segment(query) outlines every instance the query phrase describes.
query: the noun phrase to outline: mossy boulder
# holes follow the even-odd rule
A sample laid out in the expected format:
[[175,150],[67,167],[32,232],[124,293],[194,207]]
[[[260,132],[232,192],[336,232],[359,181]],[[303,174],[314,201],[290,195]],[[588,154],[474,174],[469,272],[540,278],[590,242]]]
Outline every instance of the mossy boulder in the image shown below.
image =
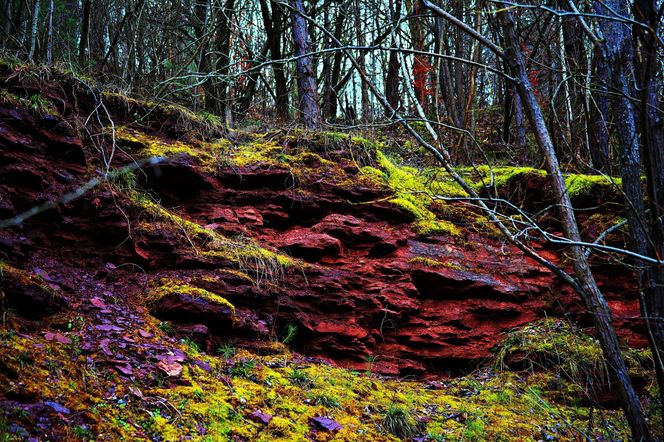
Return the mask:
[[[612,391],[608,374],[608,368],[600,345],[597,339],[570,323],[559,319],[545,319],[510,332],[504,341],[496,350],[496,363],[499,367],[532,372],[552,372],[571,383],[565,386],[567,390],[576,388],[587,398],[606,403],[616,401],[610,393]],[[630,376],[637,387],[644,387],[648,378],[648,370],[653,364],[652,357],[649,351],[628,348],[623,350],[623,355],[627,364]]]
[[18,313],[31,319],[38,319],[61,311],[65,307],[66,302],[60,291],[46,281],[42,276],[19,269],[6,263],[0,262],[0,312],[3,307],[16,310]]
[[190,285],[183,281],[161,280],[150,290],[147,300],[148,307],[153,315],[162,320],[173,320],[179,323],[204,324],[211,329],[219,330],[233,326],[236,320],[234,306],[222,296],[204,289]]

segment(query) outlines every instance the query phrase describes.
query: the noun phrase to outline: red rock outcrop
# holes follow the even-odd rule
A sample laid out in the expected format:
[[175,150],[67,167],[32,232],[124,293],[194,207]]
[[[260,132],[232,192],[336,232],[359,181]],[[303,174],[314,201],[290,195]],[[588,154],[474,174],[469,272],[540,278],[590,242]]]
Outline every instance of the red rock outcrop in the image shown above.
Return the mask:
[[[208,334],[209,346],[231,339],[249,345],[257,339],[279,339],[289,324],[298,327],[292,346],[305,354],[325,357],[352,368],[364,368],[369,357],[376,372],[402,375],[467,369],[490,357],[490,351],[509,329],[545,316],[566,316],[590,326],[578,297],[547,270],[501,239],[465,231],[462,239],[446,236],[422,237],[411,229],[412,215],[384,201],[389,190],[319,179],[295,184],[289,169],[258,164],[240,168],[222,166],[216,175],[206,174],[181,157],[141,175],[141,185],[189,220],[228,236],[244,235],[273,250],[283,250],[310,263],[306,267],[287,269],[282,277],[257,284],[228,270],[234,266],[227,260],[198,253],[178,232],[131,230],[146,215],[128,206],[125,197],[108,186],[101,186],[74,201],[57,206],[13,228],[0,231],[0,250],[11,265],[32,273],[40,269],[49,275],[49,283],[63,293],[71,306],[105,293],[140,304],[150,281],[165,277],[195,282],[196,286],[224,297],[236,307],[237,322],[232,325],[225,310],[217,319],[213,308],[179,297],[164,300],[152,314],[173,321],[183,333]],[[94,174],[94,151],[89,141],[81,138],[64,117],[48,115],[38,119],[24,109],[0,107],[0,215],[4,219],[77,188]],[[632,276],[621,267],[598,265],[598,279],[616,315],[616,326],[634,345],[643,345]],[[558,251],[539,249],[552,260],[559,261]],[[355,171],[350,163],[340,165],[352,180]],[[128,161],[128,156],[118,151],[119,162]]]

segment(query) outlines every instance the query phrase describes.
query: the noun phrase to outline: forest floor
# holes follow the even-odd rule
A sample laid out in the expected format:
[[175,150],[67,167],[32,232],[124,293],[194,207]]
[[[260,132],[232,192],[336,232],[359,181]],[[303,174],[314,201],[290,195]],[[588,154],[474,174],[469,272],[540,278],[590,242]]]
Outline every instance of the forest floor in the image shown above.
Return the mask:
[[[0,231],[0,440],[533,440],[628,440],[628,429],[609,386],[603,358],[583,306],[573,292],[541,266],[504,241],[489,220],[468,203],[433,200],[432,195],[461,198],[465,192],[437,170],[419,163],[420,151],[401,138],[355,136],[333,132],[314,133],[291,129],[224,131],[213,116],[192,114],[182,108],[142,102],[93,88],[63,73],[0,65],[0,219],[17,221]],[[592,262],[614,313],[631,375],[655,426],[661,425],[653,392],[652,360],[645,346],[631,274],[619,263],[598,256]],[[544,172],[527,167],[459,168],[481,192],[496,193],[534,214],[549,204]],[[593,240],[620,217],[615,179],[568,174],[566,178],[588,240]],[[534,237],[535,248],[562,267],[569,266],[563,250],[549,247]],[[41,203],[46,210],[26,220],[13,218]],[[543,214],[538,221],[554,231],[558,228],[554,216]],[[625,233],[617,229],[606,241],[620,244]],[[88,190],[64,201],[61,196],[82,188]]]

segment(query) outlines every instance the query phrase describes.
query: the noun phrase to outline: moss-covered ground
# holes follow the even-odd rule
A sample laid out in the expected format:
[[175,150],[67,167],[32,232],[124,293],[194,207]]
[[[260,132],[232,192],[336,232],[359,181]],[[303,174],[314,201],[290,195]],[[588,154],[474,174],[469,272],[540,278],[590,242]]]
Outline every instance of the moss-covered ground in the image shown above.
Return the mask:
[[[66,440],[187,440],[378,441],[401,440],[417,436],[430,440],[584,440],[627,440],[627,429],[620,412],[583,406],[584,386],[544,366],[534,371],[514,372],[497,368],[483,370],[460,378],[425,381],[386,378],[371,374],[369,362],[365,373],[341,369],[320,360],[307,359],[290,352],[283,344],[273,343],[267,356],[226,345],[207,355],[189,340],[172,340],[165,332],[166,328],[149,319],[134,329],[123,333],[128,346],[110,344],[111,357],[100,351],[91,351],[88,343],[91,318],[82,317],[70,331],[62,332],[63,340],[49,340],[40,334],[18,333],[4,327],[0,336],[0,393],[8,397],[37,398],[54,405],[49,417],[52,427],[47,431]],[[595,341],[569,326],[559,326],[551,336],[552,323],[520,330],[509,336],[502,353],[558,348],[559,360],[597,360],[598,348]],[[22,439],[8,429],[7,422],[12,422],[13,428],[32,428],[37,422],[18,402],[0,412],[0,433],[5,441]],[[177,354],[181,370],[170,375],[154,367],[158,354]],[[315,425],[316,417],[329,417],[342,428],[329,432]],[[122,364],[128,359],[134,366],[131,375]]]

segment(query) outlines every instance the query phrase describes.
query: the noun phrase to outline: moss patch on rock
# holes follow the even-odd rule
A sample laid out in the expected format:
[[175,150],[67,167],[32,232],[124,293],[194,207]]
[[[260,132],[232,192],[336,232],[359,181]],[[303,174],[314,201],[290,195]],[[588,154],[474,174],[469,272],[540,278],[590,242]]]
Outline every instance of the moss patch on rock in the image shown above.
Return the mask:
[[202,299],[217,305],[228,308],[234,315],[236,307],[223,297],[204,289],[188,284],[183,281],[175,281],[167,279],[162,279],[149,293],[147,300],[148,303],[154,303],[167,296],[180,294]]
[[162,157],[171,159],[175,159],[185,157],[193,161],[204,173],[214,174],[218,167],[224,157],[228,156],[229,142],[225,140],[218,141],[214,143],[199,141],[191,141],[187,142],[168,140],[155,136],[149,135],[141,131],[122,126],[116,129],[115,134],[117,141],[122,145],[129,146],[139,150],[138,155],[143,158],[154,157]]

